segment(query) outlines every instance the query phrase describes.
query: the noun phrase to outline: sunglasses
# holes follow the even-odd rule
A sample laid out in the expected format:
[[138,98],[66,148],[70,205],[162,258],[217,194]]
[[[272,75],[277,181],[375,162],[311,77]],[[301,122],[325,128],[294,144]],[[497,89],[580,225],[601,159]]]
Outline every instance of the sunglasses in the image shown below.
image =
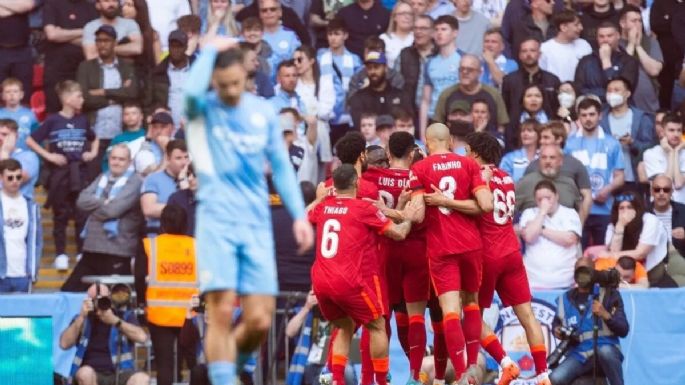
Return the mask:
[[616,196],[615,200],[616,199],[619,202],[632,202],[634,199],[634,195],[632,194],[623,194]]
[[667,187],[653,187],[652,190],[655,193],[671,193],[672,189],[673,188]]
[[299,63],[303,62],[304,58],[302,57],[294,57],[294,62]]
[[463,67],[459,67],[459,71],[469,73],[476,72],[480,69],[479,68]]
[[279,7],[271,7],[267,8],[262,8],[259,10],[263,13],[270,13],[270,12],[274,13],[278,11],[279,9]]
[[15,181],[21,181],[22,179],[22,175],[8,175],[10,176],[6,176],[6,179],[10,182],[17,180]]

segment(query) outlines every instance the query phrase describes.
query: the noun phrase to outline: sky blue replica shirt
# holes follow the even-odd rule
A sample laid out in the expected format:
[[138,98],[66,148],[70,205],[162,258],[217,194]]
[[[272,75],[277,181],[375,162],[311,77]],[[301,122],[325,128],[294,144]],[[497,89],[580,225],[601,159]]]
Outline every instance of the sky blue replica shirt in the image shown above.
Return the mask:
[[439,97],[443,90],[458,83],[459,79],[459,66],[462,54],[457,49],[452,55],[445,57],[438,54],[429,58],[424,68],[424,85],[428,85],[432,86],[432,91],[430,105],[427,116],[431,119],[435,112],[435,108]]
[[[614,170],[623,170],[625,166],[623,154],[620,143],[616,139],[611,136],[606,135],[601,127],[597,127],[595,137],[584,137],[582,128],[575,134],[568,138],[564,150],[565,154],[570,154],[580,161],[587,169],[590,180],[592,196],[594,198],[599,190],[611,183]],[[611,194],[603,205],[594,201],[589,214],[598,215],[610,215],[613,199]]]
[[39,127],[39,123],[35,115],[32,110],[26,107],[20,106],[17,110],[13,111],[6,108],[0,108],[0,118],[5,119],[12,119],[18,124],[18,135],[16,145],[20,149],[28,150],[26,143],[26,138]]
[[[189,121],[187,137],[199,183],[198,197],[200,208],[215,215],[210,215],[217,222],[237,222],[241,224],[270,226],[270,215],[268,191],[265,175],[269,163],[276,188],[293,218],[304,219],[304,205],[300,189],[286,150],[278,118],[270,103],[245,91],[236,106],[230,106],[221,101],[215,91],[207,92],[218,52],[214,47],[206,47],[192,66],[186,89],[186,113]],[[212,226],[212,223],[198,223],[199,226]]]

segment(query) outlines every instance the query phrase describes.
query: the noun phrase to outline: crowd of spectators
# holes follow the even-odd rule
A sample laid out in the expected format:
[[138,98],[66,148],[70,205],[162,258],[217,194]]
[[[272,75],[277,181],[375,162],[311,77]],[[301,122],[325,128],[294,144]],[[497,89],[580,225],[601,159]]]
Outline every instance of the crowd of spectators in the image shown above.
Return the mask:
[[[456,153],[465,153],[463,137],[471,131],[486,131],[498,138],[506,154],[500,165],[517,183],[516,203],[517,219],[527,266],[534,288],[564,288],[573,282],[568,275],[581,251],[590,249],[595,259],[631,257],[650,273],[650,283],[682,282],[682,211],[685,162],[683,144],[685,9],[673,0],[648,2],[595,0],[566,3],[542,0],[501,2],[416,0],[408,1],[348,0],[331,1],[221,0],[19,0],[0,6],[0,77],[3,105],[0,109],[0,158],[19,161],[21,194],[31,199],[38,184],[47,191],[46,207],[53,211],[56,268],[65,269],[71,256],[79,262],[64,290],[85,290],[79,278],[91,274],[131,273],[131,260],[140,250],[140,238],[159,232],[159,216],[170,199],[189,213],[188,235],[193,235],[195,181],[186,146],[183,91],[188,73],[206,35],[223,35],[238,38],[249,75],[248,90],[264,98],[281,116],[284,139],[300,182],[318,184],[338,162],[333,146],[347,131],[360,130],[369,145],[385,147],[390,134],[398,129],[413,134],[420,149],[426,125],[436,121],[450,125]],[[7,240],[2,277],[35,279],[39,257],[28,252],[40,243],[29,240],[15,253]],[[3,211],[6,237],[17,227],[26,235],[26,212]],[[79,255],[66,255],[66,227],[74,220]],[[4,162],[3,177],[9,179],[17,164]]]

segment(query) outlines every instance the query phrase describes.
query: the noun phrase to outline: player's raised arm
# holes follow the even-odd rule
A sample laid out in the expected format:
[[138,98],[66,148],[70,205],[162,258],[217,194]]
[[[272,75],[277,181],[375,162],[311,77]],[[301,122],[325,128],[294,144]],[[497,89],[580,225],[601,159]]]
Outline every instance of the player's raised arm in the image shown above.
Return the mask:
[[188,120],[192,120],[196,118],[200,115],[208,89],[210,85],[213,71],[218,54],[238,45],[236,39],[220,36],[216,36],[208,39],[204,44],[200,54],[192,65],[188,76],[188,80],[185,84],[185,103],[186,113]]

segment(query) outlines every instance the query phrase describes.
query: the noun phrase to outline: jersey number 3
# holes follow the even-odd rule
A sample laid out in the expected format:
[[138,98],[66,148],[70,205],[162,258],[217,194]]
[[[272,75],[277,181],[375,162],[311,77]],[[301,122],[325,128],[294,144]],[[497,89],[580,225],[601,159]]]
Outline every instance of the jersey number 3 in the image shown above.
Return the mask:
[[513,218],[515,206],[515,195],[514,191],[509,191],[505,194],[502,190],[496,188],[493,192],[494,202],[493,217],[495,222],[500,225],[503,225]]
[[[451,176],[445,176],[440,179],[438,187],[442,192],[443,195],[450,199],[454,199],[454,194],[457,188],[457,184],[455,178]],[[445,215],[449,215],[452,211],[452,209],[445,207],[439,207],[440,212]]]
[[339,243],[339,237],[338,233],[341,229],[341,223],[336,219],[329,219],[323,224],[321,244],[320,249],[322,257],[327,258],[333,258],[337,254]]

